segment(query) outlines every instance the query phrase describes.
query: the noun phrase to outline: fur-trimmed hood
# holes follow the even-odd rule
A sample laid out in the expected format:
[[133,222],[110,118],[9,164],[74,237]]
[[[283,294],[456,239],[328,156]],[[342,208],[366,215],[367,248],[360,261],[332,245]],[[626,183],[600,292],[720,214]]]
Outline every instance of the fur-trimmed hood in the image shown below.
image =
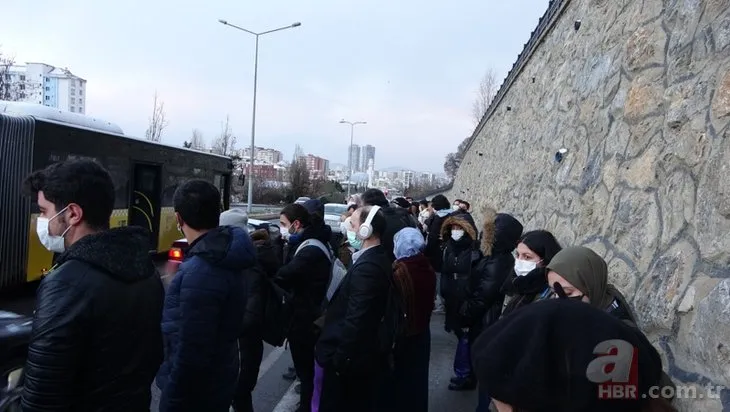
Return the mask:
[[491,208],[486,208],[483,215],[483,222],[481,246],[481,250],[485,256],[490,256],[502,253],[510,253],[516,248],[523,230],[522,224],[515,218],[509,214],[501,213],[497,213],[495,209]]
[[460,227],[464,230],[465,234],[469,236],[473,240],[477,240],[478,236],[476,228],[474,225],[461,215],[457,214],[450,214],[444,221],[441,227],[441,238],[445,240],[449,238],[451,231],[451,227],[455,225]]

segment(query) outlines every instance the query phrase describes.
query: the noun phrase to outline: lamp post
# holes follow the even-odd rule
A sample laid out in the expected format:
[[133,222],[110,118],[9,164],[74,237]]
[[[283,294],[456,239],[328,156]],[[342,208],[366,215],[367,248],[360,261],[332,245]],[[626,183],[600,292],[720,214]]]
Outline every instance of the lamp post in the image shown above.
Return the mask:
[[254,32],[239,26],[230,23],[222,19],[217,20],[222,24],[245,32],[255,36],[255,50],[254,73],[253,98],[252,118],[251,127],[251,141],[250,164],[250,169],[248,177],[248,197],[247,210],[248,214],[252,214],[253,181],[255,142],[256,105],[257,101],[257,83],[258,63],[259,37],[263,35],[301,26],[301,22],[296,22],[289,25],[261,32]]
[[338,123],[345,124],[349,124],[351,128],[350,141],[350,145],[348,151],[349,177],[348,175],[348,187],[347,196],[349,200],[351,190],[352,165],[352,152],[351,152],[353,144],[354,138],[354,127],[359,124],[363,125],[368,123],[365,121],[361,121],[351,122],[343,119]]

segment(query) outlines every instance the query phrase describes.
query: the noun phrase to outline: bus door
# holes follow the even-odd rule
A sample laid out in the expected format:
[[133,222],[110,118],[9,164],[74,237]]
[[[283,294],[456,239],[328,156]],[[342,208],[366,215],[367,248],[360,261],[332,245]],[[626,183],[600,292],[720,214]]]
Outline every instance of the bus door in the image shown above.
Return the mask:
[[160,202],[161,192],[161,166],[157,165],[139,163],[135,163],[130,206],[129,213],[128,224],[143,227],[150,231],[150,239],[155,251],[157,250],[158,237],[159,231],[161,206]]

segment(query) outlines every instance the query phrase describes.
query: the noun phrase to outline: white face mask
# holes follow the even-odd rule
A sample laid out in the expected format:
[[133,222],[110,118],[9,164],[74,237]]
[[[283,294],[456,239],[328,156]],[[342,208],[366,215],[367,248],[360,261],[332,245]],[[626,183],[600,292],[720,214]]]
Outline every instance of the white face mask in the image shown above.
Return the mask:
[[455,211],[459,210],[461,208],[457,205],[453,205],[452,208]]
[[456,241],[459,241],[464,235],[464,230],[454,229],[452,229],[451,234],[451,238]]
[[63,253],[65,250],[65,244],[64,237],[70,228],[70,226],[59,236],[54,236],[49,234],[49,226],[50,222],[64,212],[68,208],[64,208],[51,218],[39,217],[37,218],[36,229],[38,237],[42,245],[48,250],[55,253]]
[[526,275],[537,267],[537,262],[528,261],[519,259],[515,260],[515,268],[514,268],[516,276],[524,276]]

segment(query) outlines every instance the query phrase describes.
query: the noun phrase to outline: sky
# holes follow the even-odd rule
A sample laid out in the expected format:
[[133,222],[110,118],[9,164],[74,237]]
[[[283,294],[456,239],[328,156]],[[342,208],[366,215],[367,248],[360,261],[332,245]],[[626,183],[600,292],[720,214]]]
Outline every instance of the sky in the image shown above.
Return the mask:
[[31,9],[25,0],[3,0],[0,28],[0,51],[15,58],[17,63],[40,62],[66,68],[87,81],[87,115],[117,123],[128,136],[143,137],[151,115],[155,91],[163,102],[169,124],[161,136],[164,143],[178,145],[189,139],[194,128],[201,130],[208,145],[220,132],[222,123],[228,115],[239,148],[250,145],[251,132],[255,36],[218,23],[219,18],[257,33],[301,21],[302,26],[260,36],[256,126],[256,146],[277,148],[289,159],[298,143],[306,152],[329,159],[331,163],[347,163],[350,127],[338,122],[342,119],[368,122],[355,128],[354,144],[376,146],[375,168],[402,167],[420,171],[442,172],[444,157],[474,130],[471,108],[480,79],[488,68],[494,70],[500,85],[549,4],[547,0],[457,0],[451,3],[438,0],[371,0],[358,2],[345,0],[192,1],[188,0],[35,0]]

